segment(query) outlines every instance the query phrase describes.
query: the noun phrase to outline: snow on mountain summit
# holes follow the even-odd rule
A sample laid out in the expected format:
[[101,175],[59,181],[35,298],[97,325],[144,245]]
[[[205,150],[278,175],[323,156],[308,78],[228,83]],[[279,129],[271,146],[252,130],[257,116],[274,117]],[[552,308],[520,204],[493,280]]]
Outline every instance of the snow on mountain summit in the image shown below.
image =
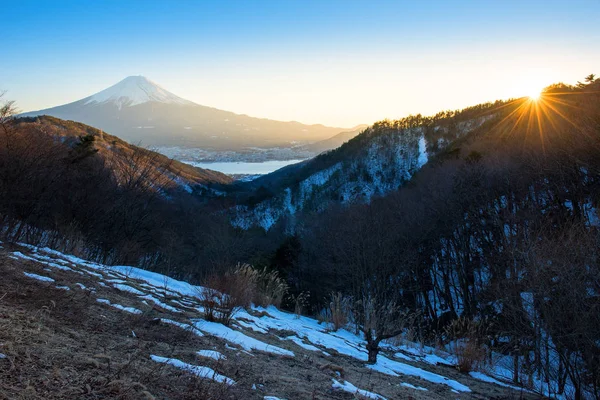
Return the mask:
[[116,104],[119,108],[141,104],[152,101],[156,102],[172,104],[190,105],[194,103],[177,96],[161,87],[157,84],[142,76],[129,76],[116,84],[85,99],[85,104],[112,102]]

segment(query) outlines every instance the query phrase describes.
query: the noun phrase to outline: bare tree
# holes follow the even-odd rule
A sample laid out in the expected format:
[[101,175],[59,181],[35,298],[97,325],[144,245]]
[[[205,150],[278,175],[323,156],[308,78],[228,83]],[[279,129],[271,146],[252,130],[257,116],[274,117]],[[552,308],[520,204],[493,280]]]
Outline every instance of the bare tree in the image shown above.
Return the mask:
[[2,91],[4,92],[0,92],[0,127],[4,136],[5,144],[6,148],[10,147],[11,138],[13,130],[12,127],[12,123],[14,116],[18,113],[18,109],[16,108],[15,101],[3,99],[6,92]]
[[402,332],[404,320],[408,310],[404,304],[403,297],[404,290],[408,289],[405,280],[409,262],[405,254],[398,253],[397,236],[392,233],[400,231],[391,227],[392,220],[387,209],[364,206],[356,206],[342,219],[338,221],[335,235],[329,243],[331,253],[339,265],[345,266],[343,281],[348,286],[345,290],[350,293],[353,302],[352,313],[355,322],[366,338],[369,363],[376,363],[380,341],[396,336]]

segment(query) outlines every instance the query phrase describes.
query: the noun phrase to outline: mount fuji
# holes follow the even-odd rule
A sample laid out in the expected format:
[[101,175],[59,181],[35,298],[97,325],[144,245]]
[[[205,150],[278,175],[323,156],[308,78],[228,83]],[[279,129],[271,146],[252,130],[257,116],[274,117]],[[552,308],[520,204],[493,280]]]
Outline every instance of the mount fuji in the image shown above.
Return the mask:
[[328,127],[321,125],[306,125],[296,122],[285,122],[251,117],[200,105],[175,95],[143,76],[130,76],[110,87],[86,98],[67,104],[51,108],[21,114],[22,118],[46,115],[84,123],[95,127],[122,138],[132,143],[160,147],[200,148],[219,151],[238,151],[253,147],[270,148],[304,145],[327,139],[347,129]]
[[157,102],[167,104],[194,105],[194,103],[179,97],[175,95],[143,76],[130,76],[118,83],[96,94],[82,100],[87,104],[111,103],[116,104],[120,109],[124,106],[133,106],[149,102]]

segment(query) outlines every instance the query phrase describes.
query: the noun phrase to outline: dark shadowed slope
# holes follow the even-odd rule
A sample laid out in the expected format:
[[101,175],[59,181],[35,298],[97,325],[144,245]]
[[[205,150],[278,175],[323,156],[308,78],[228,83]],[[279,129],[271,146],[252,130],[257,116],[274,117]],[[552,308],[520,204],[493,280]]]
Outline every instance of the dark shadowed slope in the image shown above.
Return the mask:
[[128,164],[144,158],[155,166],[152,175],[156,176],[168,174],[175,184],[208,184],[212,183],[227,184],[233,182],[230,177],[220,172],[194,167],[176,160],[172,160],[161,154],[130,144],[119,138],[87,125],[76,122],[63,120],[48,116],[21,118],[16,120],[15,129],[28,133],[32,136],[43,134],[59,138],[64,143],[71,146],[81,145],[83,140],[90,140],[90,146],[92,150],[104,159],[106,163],[114,166],[113,170],[116,173]]

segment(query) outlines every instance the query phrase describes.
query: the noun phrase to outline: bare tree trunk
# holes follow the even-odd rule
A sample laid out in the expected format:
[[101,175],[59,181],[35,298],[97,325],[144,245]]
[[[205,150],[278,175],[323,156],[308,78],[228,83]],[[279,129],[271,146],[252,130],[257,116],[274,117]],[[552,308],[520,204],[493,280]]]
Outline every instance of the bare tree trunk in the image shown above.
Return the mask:
[[377,357],[380,349],[379,348],[379,342],[377,341],[368,341],[366,346],[368,353],[368,359],[367,363],[370,364],[375,364],[377,361]]
[[519,356],[518,352],[515,351],[514,355],[513,356],[513,382],[516,384],[520,383],[519,382]]

